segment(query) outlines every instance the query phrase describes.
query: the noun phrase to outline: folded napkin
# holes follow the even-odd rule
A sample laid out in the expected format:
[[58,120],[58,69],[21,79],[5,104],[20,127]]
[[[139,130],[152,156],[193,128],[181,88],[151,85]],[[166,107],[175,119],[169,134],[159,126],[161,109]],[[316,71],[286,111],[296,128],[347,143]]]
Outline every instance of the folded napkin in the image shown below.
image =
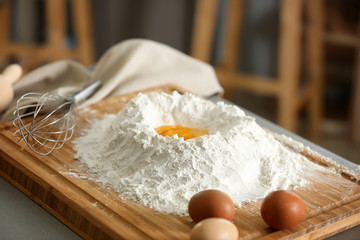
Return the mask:
[[83,105],[88,105],[99,101],[109,96],[113,96],[167,84],[175,84],[185,90],[201,96],[207,96],[215,94],[223,95],[223,90],[218,81],[215,73],[212,67],[208,64],[193,58],[177,50],[163,44],[148,40],[140,39],[131,39],[119,43],[108,49],[98,62],[93,70],[91,70],[76,62],[71,60],[64,60],[51,63],[38,68],[26,75],[14,85],[15,96],[10,108],[0,117],[1,122],[11,121],[14,108],[17,99],[27,92],[38,92],[43,93],[53,91],[63,96],[68,96],[94,80],[101,80],[102,84],[101,88],[86,101]]

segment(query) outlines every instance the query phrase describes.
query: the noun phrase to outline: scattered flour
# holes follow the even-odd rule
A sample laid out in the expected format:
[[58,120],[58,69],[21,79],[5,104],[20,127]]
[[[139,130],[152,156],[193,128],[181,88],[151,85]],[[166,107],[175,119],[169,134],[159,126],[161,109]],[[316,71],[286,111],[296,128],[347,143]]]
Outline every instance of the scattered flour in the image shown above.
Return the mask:
[[[245,115],[239,108],[219,102],[215,103],[205,100],[190,94],[181,95],[176,92],[171,94],[157,93],[140,94],[134,98],[116,115],[106,115],[103,119],[93,120],[89,129],[85,129],[80,137],[74,140],[75,157],[97,175],[97,180],[115,190],[125,199],[130,199],[159,211],[181,215],[186,215],[188,202],[191,197],[198,192],[207,189],[218,189],[228,194],[238,206],[244,201],[249,201],[266,196],[269,192],[278,189],[284,189],[300,187],[305,185],[304,175],[312,169],[320,168],[301,155],[287,148],[277,140],[268,132],[255,123],[254,119]],[[206,129],[210,134],[188,140],[177,137],[165,137],[158,135],[154,129],[164,125],[179,125],[194,128]]]

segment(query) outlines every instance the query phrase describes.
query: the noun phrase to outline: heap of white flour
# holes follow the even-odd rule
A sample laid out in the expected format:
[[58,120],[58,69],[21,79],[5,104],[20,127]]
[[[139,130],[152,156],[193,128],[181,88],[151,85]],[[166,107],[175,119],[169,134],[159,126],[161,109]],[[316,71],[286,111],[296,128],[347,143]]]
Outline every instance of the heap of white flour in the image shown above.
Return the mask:
[[[239,108],[221,103],[214,103],[189,94],[181,95],[176,92],[172,94],[156,93],[140,94],[134,98],[116,115],[107,115],[102,119],[93,121],[89,129],[84,130],[83,135],[74,141],[75,157],[88,167],[90,171],[96,174],[98,181],[110,186],[125,199],[130,199],[159,211],[181,215],[187,214],[187,207],[189,199],[198,192],[207,189],[217,189],[225,192],[231,197],[236,205],[240,205],[242,201],[247,201],[266,196],[269,192],[278,189],[303,186],[305,182],[303,175],[306,171],[318,167],[303,156],[292,151],[276,140],[272,135],[256,124],[254,119],[245,115]],[[187,140],[176,137],[165,137],[158,135],[154,129],[164,125],[179,125],[193,128],[206,129],[210,134]]]

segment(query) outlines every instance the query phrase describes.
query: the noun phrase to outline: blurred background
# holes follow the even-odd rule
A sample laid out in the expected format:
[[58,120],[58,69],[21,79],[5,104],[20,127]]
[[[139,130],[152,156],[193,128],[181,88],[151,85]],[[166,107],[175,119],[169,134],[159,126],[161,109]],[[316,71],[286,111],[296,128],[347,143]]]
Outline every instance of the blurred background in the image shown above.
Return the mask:
[[0,71],[11,63],[21,63],[26,73],[46,63],[66,58],[74,59],[87,66],[95,64],[108,48],[123,40],[131,38],[143,38],[158,41],[214,65],[220,81],[225,90],[225,98],[298,134],[360,165],[360,63],[359,0],[177,0],[0,0]]

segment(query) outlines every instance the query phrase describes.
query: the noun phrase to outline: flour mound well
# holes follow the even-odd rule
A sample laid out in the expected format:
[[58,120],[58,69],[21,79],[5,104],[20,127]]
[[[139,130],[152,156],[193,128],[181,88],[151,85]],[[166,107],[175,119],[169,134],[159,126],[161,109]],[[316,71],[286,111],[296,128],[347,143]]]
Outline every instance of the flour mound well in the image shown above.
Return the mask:
[[[244,201],[249,201],[266,196],[270,191],[292,187],[300,187],[307,183],[302,175],[309,170],[319,168],[300,154],[294,152],[277,141],[271,134],[256,124],[255,119],[246,115],[243,111],[235,106],[225,104],[221,102],[214,103],[191,94],[180,95],[177,91],[170,94],[153,92],[146,94],[140,94],[135,97],[116,115],[107,115],[102,119],[94,120],[89,129],[84,130],[83,135],[74,141],[75,157],[82,163],[86,165],[91,172],[97,174],[99,182],[108,185],[120,194],[122,198],[130,199],[159,211],[181,215],[187,215],[187,205],[190,198],[198,192],[207,189],[218,189],[228,194],[238,206]],[[169,137],[164,137],[157,134],[155,128],[164,125],[179,125],[193,128],[206,129],[210,134],[186,140],[177,136]]]

